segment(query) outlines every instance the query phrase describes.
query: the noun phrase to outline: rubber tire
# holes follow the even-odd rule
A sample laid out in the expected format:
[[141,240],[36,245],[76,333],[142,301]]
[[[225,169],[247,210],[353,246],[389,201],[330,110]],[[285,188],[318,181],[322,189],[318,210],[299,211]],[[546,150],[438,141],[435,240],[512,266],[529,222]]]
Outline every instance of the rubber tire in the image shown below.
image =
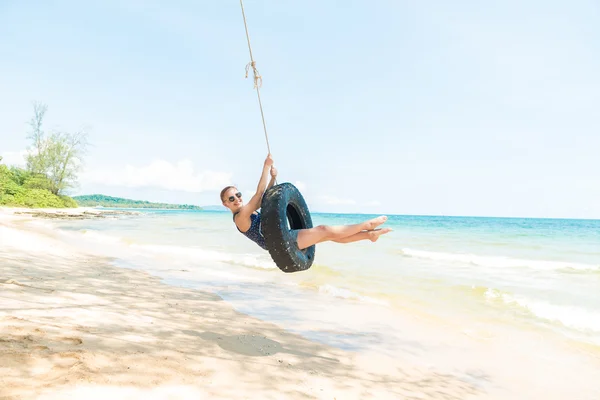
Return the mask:
[[306,203],[300,192],[293,184],[287,182],[271,186],[264,194],[261,205],[261,228],[269,253],[279,269],[286,273],[302,271],[309,269],[314,261],[316,247],[313,245],[303,250],[299,249],[297,243],[297,229],[305,229],[313,227],[311,216]]

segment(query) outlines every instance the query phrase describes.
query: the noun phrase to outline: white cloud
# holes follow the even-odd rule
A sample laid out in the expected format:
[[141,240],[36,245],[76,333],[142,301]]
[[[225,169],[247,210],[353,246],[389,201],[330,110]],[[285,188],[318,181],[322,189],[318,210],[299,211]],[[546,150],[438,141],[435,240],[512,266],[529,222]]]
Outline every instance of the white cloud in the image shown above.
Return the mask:
[[325,195],[324,196],[320,196],[320,200],[325,204],[330,205],[352,205],[357,204],[356,201],[348,198],[339,198],[331,196]]
[[81,180],[90,183],[96,183],[114,186],[122,186],[138,188],[145,187],[161,188],[171,190],[177,190],[196,193],[205,191],[218,190],[227,185],[231,184],[231,173],[227,172],[206,170],[199,172],[195,171],[191,161],[186,159],[173,164],[164,160],[156,160],[148,165],[140,167],[128,165],[121,169],[114,171],[99,169],[82,173]]
[[25,156],[29,153],[26,149],[18,152],[5,152],[1,153],[2,159],[1,163],[5,164],[9,166],[13,165],[15,166],[25,168],[26,164]]

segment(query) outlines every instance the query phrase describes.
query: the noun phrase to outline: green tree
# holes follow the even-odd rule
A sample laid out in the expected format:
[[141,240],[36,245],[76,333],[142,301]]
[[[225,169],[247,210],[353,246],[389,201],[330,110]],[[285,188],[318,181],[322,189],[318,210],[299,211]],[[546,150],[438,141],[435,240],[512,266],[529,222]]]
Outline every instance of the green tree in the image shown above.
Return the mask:
[[21,194],[24,190],[15,180],[13,172],[5,165],[0,165],[0,204],[9,204],[13,202],[14,196]]
[[35,175],[35,174],[32,173],[26,170],[19,168],[15,166],[11,166],[9,169],[13,180],[18,184],[22,186],[28,179]]
[[47,166],[46,153],[46,142],[45,135],[42,129],[43,120],[47,110],[47,105],[35,101],[33,105],[34,110],[34,114],[30,121],[31,130],[27,138],[32,141],[32,146],[28,148],[29,152],[26,157],[27,169],[33,173],[41,174],[46,173]]
[[30,122],[31,130],[28,138],[32,141],[27,158],[27,170],[31,175],[28,186],[32,188],[49,190],[53,194],[58,195],[68,188],[75,187],[77,180],[77,175],[83,163],[83,155],[88,144],[86,130],[81,130],[74,133],[60,132],[54,132],[47,138],[42,128],[44,117],[47,111],[47,107],[44,103],[34,102],[34,114]]
[[53,133],[49,139],[46,146],[45,155],[47,162],[47,176],[51,184],[50,190],[53,194],[57,195],[66,189],[76,186],[78,172],[80,171],[83,163],[83,158],[87,145],[87,132],[84,130],[73,133]]
[[15,166],[9,167],[0,163],[0,205],[42,208],[49,207],[53,208],[78,207],[76,201],[60,192],[75,185],[78,172],[82,165],[82,157],[87,145],[87,134],[84,130],[74,133],[54,132],[47,137],[43,130],[43,120],[47,110],[47,105],[36,102],[34,106],[34,114],[30,121],[31,130],[27,136],[31,141],[26,158],[27,165],[26,170]]

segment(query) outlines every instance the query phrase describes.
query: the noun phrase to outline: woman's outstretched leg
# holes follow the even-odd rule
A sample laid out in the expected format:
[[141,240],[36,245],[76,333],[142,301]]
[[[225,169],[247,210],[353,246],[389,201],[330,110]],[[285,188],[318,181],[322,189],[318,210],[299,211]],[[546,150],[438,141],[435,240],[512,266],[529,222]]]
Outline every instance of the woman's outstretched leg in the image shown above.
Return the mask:
[[321,242],[330,240],[334,241],[349,237],[363,231],[368,231],[373,230],[378,226],[382,224],[387,220],[387,216],[381,216],[358,224],[339,226],[328,226],[322,225],[312,228],[299,230],[297,240],[298,246],[300,249],[304,249]]
[[384,228],[382,229],[377,229],[369,231],[362,231],[353,235],[344,238],[331,240],[337,243],[349,243],[364,240],[371,240],[372,242],[376,242],[380,236],[389,232],[393,230],[390,228]]

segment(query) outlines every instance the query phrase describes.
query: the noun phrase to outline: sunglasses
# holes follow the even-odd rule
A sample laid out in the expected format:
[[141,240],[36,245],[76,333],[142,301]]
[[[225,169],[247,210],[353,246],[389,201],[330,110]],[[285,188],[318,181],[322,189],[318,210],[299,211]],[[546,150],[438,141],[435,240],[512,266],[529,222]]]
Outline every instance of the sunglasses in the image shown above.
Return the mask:
[[[231,196],[228,198],[229,202],[233,202],[235,201],[235,197],[233,196]],[[241,198],[242,196],[241,192],[238,192],[234,195],[238,198]]]

